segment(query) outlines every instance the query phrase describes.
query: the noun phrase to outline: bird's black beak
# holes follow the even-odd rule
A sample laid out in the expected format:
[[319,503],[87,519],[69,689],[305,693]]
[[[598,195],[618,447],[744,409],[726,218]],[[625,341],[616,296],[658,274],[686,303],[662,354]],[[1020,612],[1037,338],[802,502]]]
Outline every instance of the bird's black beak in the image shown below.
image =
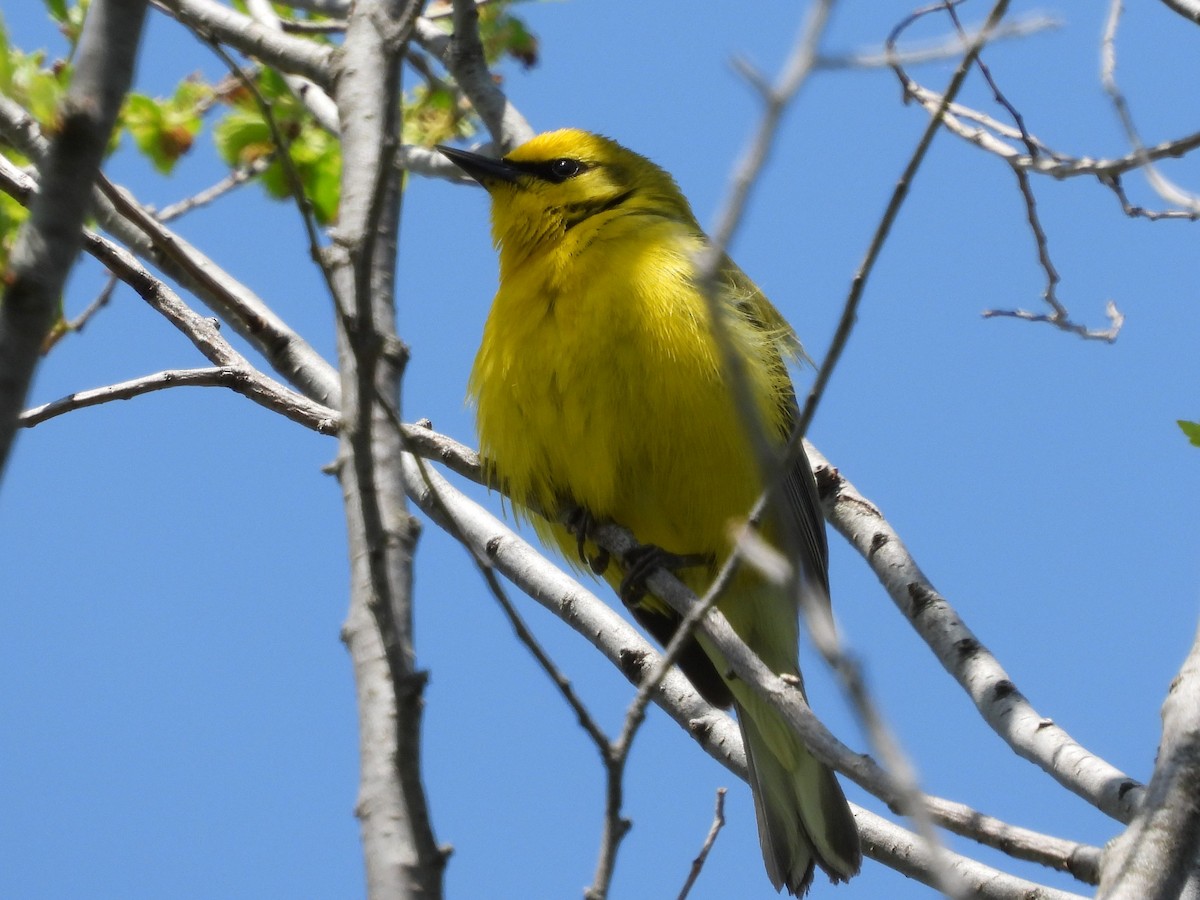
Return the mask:
[[436,149],[473,179],[485,187],[494,182],[515,182],[522,172],[505,161],[437,144]]

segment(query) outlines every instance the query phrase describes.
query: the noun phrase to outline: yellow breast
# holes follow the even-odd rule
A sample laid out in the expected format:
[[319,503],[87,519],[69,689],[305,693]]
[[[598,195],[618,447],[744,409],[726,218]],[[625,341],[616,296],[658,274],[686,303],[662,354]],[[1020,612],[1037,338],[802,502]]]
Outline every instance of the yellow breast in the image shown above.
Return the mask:
[[[746,515],[760,490],[757,469],[719,364],[703,298],[692,285],[693,256],[701,247],[699,238],[674,221],[639,215],[575,237],[549,255],[532,257],[503,275],[471,377],[482,451],[518,506],[536,505],[553,513],[564,503],[580,504],[598,518],[610,518],[631,529],[639,540],[675,552],[724,554],[729,522]],[[733,335],[748,363],[752,385],[771,427],[777,427],[779,376],[763,353],[765,340],[749,323],[737,321]],[[561,544],[566,536],[558,530],[548,533]]]

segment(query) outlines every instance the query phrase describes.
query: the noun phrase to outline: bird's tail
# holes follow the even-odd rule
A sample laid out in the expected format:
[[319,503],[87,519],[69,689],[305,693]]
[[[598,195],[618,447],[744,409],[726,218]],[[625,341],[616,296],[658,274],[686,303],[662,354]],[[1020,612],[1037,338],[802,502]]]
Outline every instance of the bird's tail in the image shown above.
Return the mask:
[[835,882],[847,880],[857,873],[862,863],[857,826],[833,771],[815,759],[781,718],[761,699],[740,694],[737,712],[745,749],[765,867],[776,891],[784,887],[794,896],[802,896],[811,884],[815,863]]

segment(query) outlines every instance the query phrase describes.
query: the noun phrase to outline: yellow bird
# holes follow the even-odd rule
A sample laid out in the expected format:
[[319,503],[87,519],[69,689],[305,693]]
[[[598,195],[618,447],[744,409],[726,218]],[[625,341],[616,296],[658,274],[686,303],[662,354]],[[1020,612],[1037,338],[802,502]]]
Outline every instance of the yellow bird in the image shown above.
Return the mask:
[[[493,239],[499,251],[499,284],[470,380],[481,447],[494,483],[502,483],[518,510],[581,509],[584,521],[614,521],[629,528],[640,542],[704,563],[677,572],[696,593],[703,593],[732,548],[731,524],[745,520],[764,485],[723,368],[704,299],[695,282],[697,259],[707,241],[684,195],[667,171],[611,140],[577,129],[541,134],[499,160],[442,146],[439,150],[490,193]],[[835,882],[850,879],[862,865],[857,827],[838,782],[767,705],[730,674],[719,653],[700,638],[681,657],[681,668],[707,700],[724,708],[734,703],[743,736],[766,870],[773,885],[799,897],[811,883],[815,863]],[[785,442],[798,410],[785,361],[802,352],[792,330],[759,289],[731,260],[724,260],[717,280],[729,335],[743,367],[760,416],[778,447]],[[798,677],[798,606],[793,596],[745,566],[718,606],[739,634],[774,672]],[[802,453],[763,529],[767,539],[785,523],[807,549],[797,561],[802,583],[820,603],[828,604],[826,536],[810,465]],[[648,595],[630,605],[635,617],[661,642],[669,639],[679,618],[664,602]],[[538,532],[570,557],[596,552],[585,535],[535,517]],[[622,576],[608,572],[615,587]]]

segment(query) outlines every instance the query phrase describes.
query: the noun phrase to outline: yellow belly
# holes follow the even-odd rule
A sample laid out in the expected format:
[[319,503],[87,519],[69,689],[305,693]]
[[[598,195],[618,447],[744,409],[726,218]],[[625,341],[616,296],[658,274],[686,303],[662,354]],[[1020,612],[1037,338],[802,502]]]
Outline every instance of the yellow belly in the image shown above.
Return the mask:
[[[674,552],[725,555],[730,522],[746,516],[760,489],[758,470],[723,376],[703,299],[691,285],[691,254],[700,244],[669,233],[659,242],[644,228],[615,245],[596,239],[570,261],[571,283],[565,283],[546,261],[535,260],[505,275],[488,321],[471,380],[482,450],[517,506],[536,505],[552,514],[565,503],[579,504],[599,519],[611,519],[631,529],[639,540]],[[742,321],[734,328],[768,427],[777,428],[779,376],[763,356],[763,337]],[[555,528],[547,533],[572,557],[574,541]]]

